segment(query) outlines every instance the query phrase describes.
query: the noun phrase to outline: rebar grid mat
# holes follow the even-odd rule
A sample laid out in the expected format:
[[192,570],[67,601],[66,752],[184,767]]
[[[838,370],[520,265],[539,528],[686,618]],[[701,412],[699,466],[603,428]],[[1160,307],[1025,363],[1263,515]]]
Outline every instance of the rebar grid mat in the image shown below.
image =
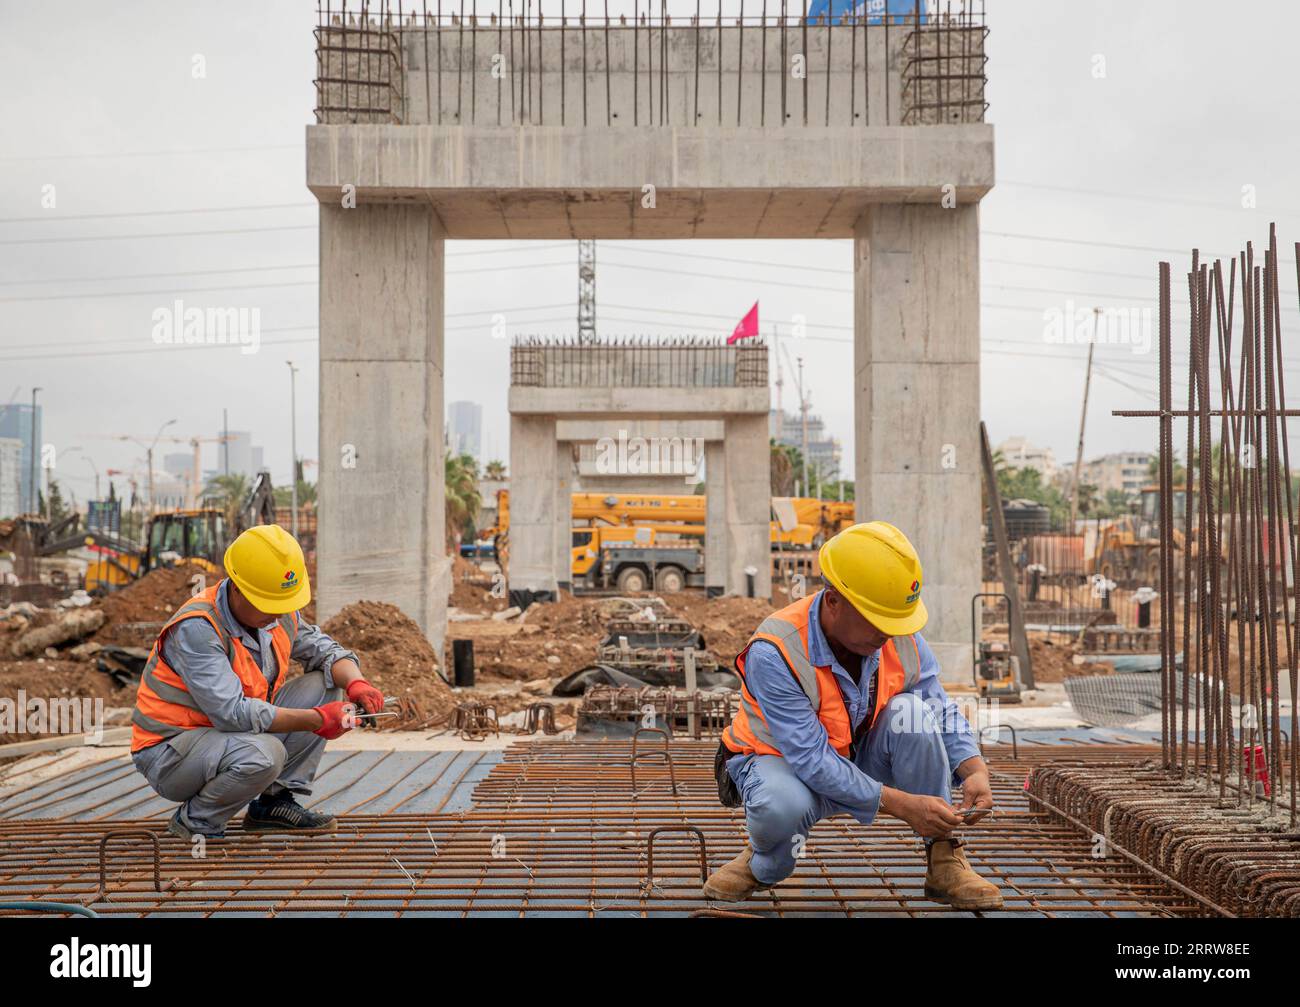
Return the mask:
[[[742,813],[719,806],[712,771],[715,743],[671,742],[676,794],[672,792],[668,766],[643,761],[636,766],[639,791],[633,799],[629,744],[541,741],[513,746],[477,789],[473,809],[453,815],[347,815],[333,834],[287,838],[232,829],[227,840],[198,849],[163,832],[159,823],[0,822],[0,898],[92,903],[97,913],[127,915],[356,916],[680,916],[714,908],[701,896],[701,856],[710,871],[739,853],[745,843]],[[1023,786],[1025,771],[1051,752],[1010,760],[1006,746],[988,745],[995,769],[996,815],[965,832],[972,865],[1001,886],[1008,916],[1155,916],[1192,914],[1197,904],[1149,873],[1119,859],[1098,859],[1089,836],[1030,812]],[[901,822],[885,817],[866,828],[841,815],[813,829],[793,878],[735,908],[762,916],[898,916],[965,915],[923,897],[925,857],[920,843]],[[108,844],[105,891],[100,892],[100,840],[125,826],[158,834],[162,869],[156,882],[151,844],[121,840]],[[1152,748],[1071,748],[1070,762],[1096,765],[1151,756]]]
[[1045,765],[1034,769],[1028,784],[1032,795],[1048,803],[1053,818],[1066,822],[1068,816],[1096,833],[1097,841],[1118,846],[1176,884],[1185,886],[1222,913],[1243,916],[1300,917],[1300,833],[1288,825],[1287,817],[1260,799],[1238,806],[1233,793],[1228,800],[1220,799],[1217,786],[1161,768],[1156,760],[1127,765]]
[[[1283,790],[1281,700],[1283,683],[1296,696],[1300,625],[1288,585],[1300,584],[1300,555],[1296,540],[1297,503],[1292,483],[1287,420],[1300,412],[1287,408],[1277,225],[1271,225],[1261,267],[1252,242],[1226,265],[1220,258],[1210,266],[1194,248],[1185,282],[1189,310],[1186,408],[1174,409],[1171,266],[1159,263],[1159,410],[1117,410],[1115,415],[1159,419],[1159,564],[1161,627],[1162,765],[1182,775],[1215,780],[1220,800],[1227,800],[1232,779],[1238,806],[1259,777],[1271,778],[1270,804],[1285,799],[1292,828],[1297,820],[1297,752],[1292,746]],[[1185,475],[1175,478],[1175,418],[1185,420]],[[1260,766],[1247,774],[1237,768],[1244,754],[1261,750]],[[1296,245],[1296,275],[1300,277],[1300,244]]]

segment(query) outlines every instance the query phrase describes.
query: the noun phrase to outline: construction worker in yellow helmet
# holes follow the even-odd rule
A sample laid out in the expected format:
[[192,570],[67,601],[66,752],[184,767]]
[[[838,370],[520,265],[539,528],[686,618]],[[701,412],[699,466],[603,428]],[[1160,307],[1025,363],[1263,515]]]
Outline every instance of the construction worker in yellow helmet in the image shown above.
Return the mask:
[[[226,577],[182,604],[159,632],[142,675],[133,716],[132,760],[154,790],[165,799],[179,803],[167,830],[183,838],[221,838],[229,821],[245,807],[244,830],[315,833],[334,829],[334,818],[306,808],[296,798],[309,793],[326,742],[355,727],[357,714],[381,712],[385,696],[363,678],[357,656],[298,615],[312,597],[303,551],[293,536],[276,524],[248,528],[231,543],[223,558]],[[292,675],[291,660],[304,666],[302,675]]]
[[[922,597],[923,571],[915,549],[903,533],[888,523],[877,521],[848,527],[825,543],[818,554],[824,587],[765,618],[735,660],[742,684],[739,712],[724,731],[714,765],[721,802],[728,807],[744,806],[749,843],[744,852],[710,876],[703,888],[708,898],[738,903],[792,875],[818,820],[844,812],[868,827],[882,811],[906,822],[927,845],[926,897],[966,910],[991,910],[1003,904],[998,888],[971,868],[957,830],[984,817],[994,806],[988,772],[968,723],[943,691],[936,658],[920,633],[929,618]],[[957,807],[949,801],[956,784],[962,795]]]

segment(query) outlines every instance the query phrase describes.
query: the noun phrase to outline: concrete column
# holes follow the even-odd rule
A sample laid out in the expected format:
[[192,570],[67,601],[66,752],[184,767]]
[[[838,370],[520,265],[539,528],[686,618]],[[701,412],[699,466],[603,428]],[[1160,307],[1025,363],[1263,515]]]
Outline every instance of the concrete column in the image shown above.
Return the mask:
[[855,492],[857,520],[887,520],[905,532],[917,548],[924,569],[923,594],[931,619],[923,634],[940,658],[945,679],[969,680],[971,669],[969,614],[972,595],[980,590],[981,495],[979,453],[979,341],[978,206],[940,207],[938,191],[933,205],[884,204],[867,210],[855,228]]
[[767,414],[746,414],[727,416],[724,446],[726,494],[725,517],[727,532],[727,592],[745,595],[747,588],[746,568],[752,566],[757,572],[755,579],[755,597],[771,598],[770,518],[770,458]]
[[555,553],[557,464],[556,421],[554,416],[511,413],[508,587],[515,602],[525,601],[528,593],[554,596],[557,586]]
[[706,590],[709,596],[723,595],[726,591],[728,575],[727,554],[727,510],[726,452],[723,441],[705,441],[706,495],[706,527],[705,544]]
[[322,622],[349,603],[365,598],[392,603],[417,622],[441,653],[450,585],[450,561],[445,548],[443,453],[443,411],[444,232],[436,215],[425,205],[363,205],[352,209],[320,204],[320,447],[317,612]]
[[554,575],[559,589],[571,591],[572,571],[571,561],[572,519],[572,495],[574,487],[575,464],[573,443],[558,440],[555,444],[556,466],[554,517]]

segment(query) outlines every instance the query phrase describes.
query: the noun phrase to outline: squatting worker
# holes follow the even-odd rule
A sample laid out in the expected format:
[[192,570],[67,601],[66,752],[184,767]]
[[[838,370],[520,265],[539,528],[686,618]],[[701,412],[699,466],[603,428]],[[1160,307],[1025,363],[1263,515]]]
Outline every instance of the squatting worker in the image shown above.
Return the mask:
[[[750,847],[707,879],[703,892],[710,898],[737,902],[792,875],[814,823],[842,812],[868,827],[882,810],[906,822],[927,843],[926,897],[964,909],[994,909],[1003,903],[997,887],[971,869],[954,830],[985,815],[993,805],[988,773],[968,724],[940,686],[938,661],[919,632],[928,620],[921,594],[922,568],[912,544],[896,527],[880,521],[853,525],[826,542],[819,553],[824,589],[768,616],[735,660],[742,683],[740,709],[722,737],[716,768],[720,798],[726,806],[744,806]],[[959,817],[948,799],[959,780],[963,796],[960,809],[981,809]]]
[[[154,790],[166,800],[180,802],[167,831],[186,839],[196,835],[220,839],[228,821],[246,806],[245,830],[330,831],[336,826],[333,818],[300,806],[295,796],[308,794],[326,742],[349,730],[355,706],[378,713],[385,703],[382,693],[364,680],[356,656],[297,614],[312,599],[303,552],[297,540],[277,524],[247,529],[229,546],[224,557],[225,578],[183,604],[160,631],[142,675],[133,716],[132,760]],[[290,679],[290,659],[303,664],[304,674]]]

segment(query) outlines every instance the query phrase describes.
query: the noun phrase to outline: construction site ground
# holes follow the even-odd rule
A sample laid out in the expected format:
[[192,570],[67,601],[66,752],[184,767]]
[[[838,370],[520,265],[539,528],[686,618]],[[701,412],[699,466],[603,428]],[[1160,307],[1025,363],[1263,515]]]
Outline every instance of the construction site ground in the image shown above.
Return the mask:
[[[612,599],[570,595],[512,613],[490,570],[457,560],[447,639],[474,641],[475,687],[456,690],[444,678],[449,664],[412,621],[391,605],[362,600],[325,621],[324,629],[358,654],[369,679],[398,700],[402,717],[388,729],[355,731],[329,744],[309,805],[339,817],[338,835],[289,841],[244,833],[238,823],[200,859],[163,829],[173,806],[155,795],[132,766],[126,745],[134,685],[119,686],[98,664],[99,647],[149,647],[165,619],[192,594],[192,569],[161,570],[86,608],[105,613],[102,626],[40,655],[14,658],[10,645],[28,630],[57,622],[64,610],[43,609],[0,620],[0,698],[72,696],[103,700],[108,730],[101,742],[0,758],[0,898],[90,903],[97,913],[135,915],[679,915],[712,910],[699,891],[702,874],[736,855],[744,839],[742,814],[719,805],[711,773],[716,740],[673,739],[666,757],[642,758],[632,772],[630,742],[575,735],[577,700],[551,696],[556,682],[593,662]],[[1193,913],[1197,906],[1153,875],[1120,861],[1096,861],[1087,833],[1030,808],[1025,777],[1045,761],[1128,764],[1150,760],[1160,729],[1158,714],[1121,729],[1088,727],[1072,710],[1061,682],[1070,675],[1110,674],[1107,664],[1086,662],[1077,642],[1037,633],[1031,642],[1038,686],[1015,705],[979,703],[972,685],[954,681],[948,688],[980,730],[995,771],[998,813],[968,831],[972,863],[1003,886],[1006,915],[1152,916]],[[810,837],[809,856],[789,882],[735,909],[760,915],[963,915],[923,898],[924,851],[903,823],[884,816],[869,829],[841,817],[820,824]],[[686,592],[641,600],[697,627],[711,656],[726,668],[762,617],[788,599],[720,598]],[[501,729],[471,741],[455,730],[456,707],[469,701],[495,706]],[[525,708],[540,701],[554,706],[557,734],[522,735]]]
[[[0,898],[84,903],[101,915],[165,916],[662,916],[720,910],[764,916],[967,916],[923,897],[924,852],[904,823],[884,816],[867,829],[842,816],[818,824],[793,879],[738,906],[711,906],[700,893],[702,875],[738,853],[744,840],[743,815],[718,804],[711,770],[715,741],[674,740],[668,747],[672,762],[640,762],[633,776],[629,742],[552,738],[468,743],[431,736],[412,746],[393,734],[360,733],[328,750],[309,805],[340,816],[337,834],[289,839],[244,833],[236,820],[225,841],[210,843],[202,855],[162,830],[171,807],[148,790],[121,748],[45,753],[11,764],[0,778]],[[998,809],[992,818],[965,831],[972,863],[1001,886],[1007,903],[996,915],[1142,917],[1189,914],[1197,907],[1159,880],[1119,860],[1097,860],[1089,836],[1031,809],[1023,786],[1028,771],[1045,760],[1122,763],[1151,757],[1151,745],[1039,732],[1021,738],[1020,746],[988,744]]]

